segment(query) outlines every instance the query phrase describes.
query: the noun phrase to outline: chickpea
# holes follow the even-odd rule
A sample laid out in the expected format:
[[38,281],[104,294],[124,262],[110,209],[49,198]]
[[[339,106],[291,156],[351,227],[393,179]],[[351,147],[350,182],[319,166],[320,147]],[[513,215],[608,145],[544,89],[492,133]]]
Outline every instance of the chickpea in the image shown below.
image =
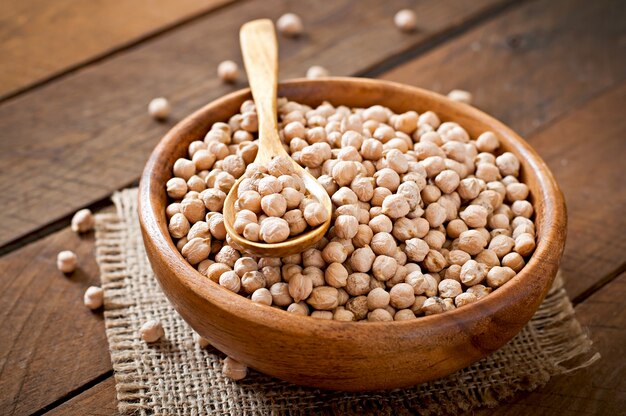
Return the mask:
[[399,174],[395,171],[389,168],[383,168],[375,173],[374,177],[376,181],[376,185],[379,187],[387,188],[389,191],[394,192],[397,190],[400,184],[400,178]]
[[297,14],[291,13],[286,13],[279,17],[276,23],[277,30],[282,34],[289,37],[296,37],[302,34],[304,27],[301,18]]
[[399,283],[391,288],[389,292],[390,297],[389,301],[390,305],[396,308],[402,309],[410,307],[415,301],[414,288],[410,284],[404,283]]
[[269,217],[261,223],[259,233],[260,238],[267,243],[278,243],[287,240],[290,234],[290,230],[289,225],[284,219],[275,217]]
[[148,111],[150,115],[156,120],[162,121],[168,118],[171,111],[171,106],[169,102],[166,98],[162,97],[158,97],[151,100],[148,107]]
[[285,213],[287,209],[287,202],[284,196],[280,194],[271,194],[262,197],[261,202],[261,208],[265,214],[271,217],[282,217]]
[[372,272],[374,276],[377,279],[381,281],[386,281],[392,278],[396,273],[398,266],[398,264],[395,258],[383,255],[376,257],[373,263],[372,268]]
[[465,208],[465,210],[461,211],[459,215],[463,221],[467,224],[468,227],[475,228],[479,228],[487,226],[487,219],[489,212],[485,207],[478,205],[470,205]]
[[337,237],[344,239],[351,239],[357,235],[359,223],[355,216],[347,215],[339,215],[335,221],[334,226],[335,233]]
[[525,263],[523,258],[518,252],[512,252],[505,255],[501,260],[502,266],[512,268],[517,274],[524,267]]
[[535,248],[535,241],[534,236],[528,233],[523,233],[518,236],[515,239],[514,251],[518,253],[522,256],[526,256],[530,255]]
[[487,284],[493,288],[497,288],[501,286],[507,282],[514,277],[516,273],[512,268],[507,267],[493,266],[487,274]]
[[[415,30],[417,25],[417,18],[415,12],[409,9],[404,9],[397,12],[394,17],[394,23],[398,29],[406,32],[410,32]],[[417,122],[417,114],[415,114],[415,122]]]
[[462,266],[461,273],[461,281],[464,285],[469,286],[473,286],[482,282],[485,278],[487,274],[487,266],[474,260],[470,260]]

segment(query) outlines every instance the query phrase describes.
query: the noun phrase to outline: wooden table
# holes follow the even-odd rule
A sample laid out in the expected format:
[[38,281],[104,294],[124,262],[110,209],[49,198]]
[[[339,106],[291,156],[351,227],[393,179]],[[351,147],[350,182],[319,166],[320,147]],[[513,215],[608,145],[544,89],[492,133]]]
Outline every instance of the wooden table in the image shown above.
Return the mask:
[[[620,1],[546,0],[524,1],[504,0],[374,1],[338,0],[327,2],[269,0],[264,1],[184,0],[173,2],[146,0],[112,0],[101,2],[27,0],[0,4],[0,205],[3,211],[0,229],[0,414],[116,414],[115,391],[102,314],[89,312],[81,303],[85,288],[100,281],[93,255],[93,236],[79,237],[68,229],[70,218],[81,207],[100,209],[110,205],[109,197],[114,191],[135,183],[152,148],[171,125],[207,101],[245,85],[225,86],[216,79],[215,68],[222,59],[240,60],[237,31],[244,21],[264,16],[274,19],[288,10],[304,16],[306,35],[298,39],[281,39],[281,78],[301,77],[310,65],[323,64],[332,74],[377,77],[444,92],[458,87],[473,92],[474,105],[496,116],[526,137],[551,167],[565,194],[569,211],[569,238],[561,267],[580,322],[586,326],[603,358],[592,367],[552,379],[548,385],[532,393],[521,394],[494,410],[480,410],[477,414],[624,414],[626,410],[626,311],[623,306],[626,295],[626,195],[624,182],[626,151],[626,3]],[[166,124],[155,123],[146,113],[147,102],[155,96],[168,96],[173,105],[173,118]],[[419,30],[410,34],[399,32],[392,24],[393,13],[407,6],[417,11]],[[56,253],[68,248],[80,256],[80,270],[66,278],[55,269]]]

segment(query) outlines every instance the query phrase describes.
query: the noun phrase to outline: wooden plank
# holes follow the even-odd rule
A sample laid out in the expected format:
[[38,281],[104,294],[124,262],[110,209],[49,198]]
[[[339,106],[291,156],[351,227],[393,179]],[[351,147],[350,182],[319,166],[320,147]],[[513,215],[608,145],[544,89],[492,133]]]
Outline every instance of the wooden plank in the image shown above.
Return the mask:
[[[0,334],[0,409],[2,414],[29,414],[54,401],[111,369],[110,360],[101,311],[92,312],[83,305],[83,292],[91,285],[99,285],[99,272],[94,256],[93,235],[80,237],[67,228],[5,256],[0,258]],[[67,277],[56,269],[56,255],[60,250],[73,250],[78,255],[80,268]]]
[[[245,21],[262,16],[274,18],[287,11],[294,11],[305,17],[307,34],[299,39],[281,39],[281,77],[286,78],[304,75],[307,68],[314,64],[326,65],[333,74],[342,75],[358,73],[414,46],[424,44],[432,38],[503,5],[511,0],[444,0],[436,2],[404,2],[393,5],[377,1],[336,0],[321,7],[313,0],[289,3],[279,0],[269,0],[262,2],[242,2],[220,10],[136,47],[4,103],[0,108],[0,188],[13,191],[0,193],[0,205],[12,221],[0,229],[0,245],[41,228],[45,224],[64,218],[77,209],[107,197],[113,191],[137,179],[152,148],[173,123],[211,99],[244,85],[243,80],[235,86],[225,86],[216,79],[215,68],[224,59],[239,60],[238,29]],[[151,98],[162,95],[169,97],[174,107],[171,123],[157,124],[146,115],[146,106]],[[420,17],[420,29],[411,35],[395,29],[392,17],[396,10],[405,6],[413,7]]]
[[568,237],[561,267],[564,273],[568,294],[576,299],[626,262],[626,216],[623,211],[626,206],[626,190],[623,180],[626,170],[623,163],[626,159],[626,119],[623,112],[626,107],[626,81],[576,110],[549,127],[531,136],[529,140],[550,166],[565,196],[568,210]]
[[[108,356],[106,350],[106,342],[102,340],[100,346],[92,346],[90,349],[95,356],[100,355],[106,355],[108,360]],[[42,389],[48,388],[49,382],[50,384],[50,379],[46,379],[42,377],[39,381],[40,384],[37,384],[37,381],[32,380],[29,382],[36,383],[30,388],[35,391],[37,388]],[[57,353],[66,355],[75,353],[73,352],[75,351],[69,348],[63,351],[59,350],[49,350],[48,353],[51,354],[55,354]],[[106,372],[109,368],[105,369],[107,370],[101,371],[95,371],[91,374],[91,378],[81,374],[81,376],[86,380],[90,380]],[[12,336],[15,337],[15,333],[19,332],[20,328],[19,327],[20,323],[19,319],[15,319],[10,325],[18,327],[19,328],[15,328],[14,332],[8,332],[10,335],[13,334]],[[60,309],[69,307],[62,302],[57,302],[57,305],[48,305],[45,307],[52,308],[60,308]],[[63,375],[59,378],[55,378],[55,382],[60,383],[67,383],[67,379],[64,378],[68,376]],[[2,310],[6,309],[5,308],[5,303],[4,296],[0,295],[0,305],[2,305]],[[60,247],[58,247],[52,251],[57,250],[65,246],[66,242],[60,241],[56,244]],[[90,325],[83,323],[85,322],[81,322],[76,324],[76,327],[84,328],[85,324],[88,328]],[[52,393],[50,402],[51,402],[62,396],[56,396]],[[12,379],[17,383],[21,382],[19,376]],[[13,280],[21,280],[24,278],[20,276],[21,277],[14,277]],[[82,308],[82,305],[78,304],[72,307],[75,308]],[[87,366],[85,371],[91,371],[94,369]],[[154,126],[148,121],[146,121],[146,126]],[[61,196],[63,195],[63,188],[58,190]],[[42,280],[46,281],[44,277],[47,274],[41,274]],[[67,391],[70,391],[76,387],[72,387],[67,389]],[[117,131],[123,132],[124,128],[120,128]],[[57,150],[61,147],[58,143],[56,146]],[[126,157],[120,151],[120,157]],[[50,361],[53,362],[57,357],[53,357]],[[28,248],[25,248],[19,251],[21,253]],[[12,319],[5,320],[9,326],[8,322]],[[61,324],[65,325],[70,324],[66,322]],[[55,330],[58,332],[63,332],[63,330]],[[588,24],[594,24],[591,20]],[[141,114],[143,114],[143,107],[141,110]],[[145,138],[143,139],[149,141],[149,138]],[[567,21],[564,16],[563,21]],[[102,333],[102,329],[97,329]],[[3,334],[8,331],[3,330]],[[192,94],[186,92],[183,94]],[[24,405],[22,406],[25,408],[28,406]],[[197,96],[195,99],[200,100]],[[78,297],[81,293],[77,293]],[[17,324],[12,323],[17,321]],[[135,145],[139,145],[136,142]],[[127,151],[131,151],[128,148]],[[75,384],[71,386],[77,386]],[[12,400],[11,403],[15,403]],[[293,64],[295,68],[295,63]],[[55,145],[50,145],[53,147]],[[32,253],[31,251],[27,253]],[[9,297],[8,299],[13,299]],[[139,110],[136,111],[139,113]],[[4,279],[4,276],[1,277]],[[105,160],[104,158],[101,160]],[[82,292],[82,288],[81,290],[80,292]],[[42,386],[46,386],[45,388]],[[24,399],[23,397],[20,399]],[[566,109],[562,110],[565,111]],[[11,338],[11,336],[8,337]],[[71,380],[72,379],[68,377]],[[300,41],[295,41],[298,42]],[[180,104],[183,105],[185,104]],[[619,108],[621,107],[616,107]],[[581,165],[576,165],[579,166]],[[32,315],[35,316],[37,315]],[[82,319],[84,318],[79,318]],[[94,332],[95,333],[98,331]],[[16,399],[11,399],[14,400]]]
[[83,1],[79,0],[24,0],[0,2],[0,74],[0,97],[7,95],[107,53],[168,27],[227,3],[232,0],[179,0],[175,2],[143,0]]
[[[568,280],[566,288],[572,297],[579,296],[624,262],[626,218],[621,211],[626,204],[626,193],[622,184],[623,161],[626,156],[626,122],[622,116],[625,103],[624,86],[617,87],[626,76],[626,43],[620,41],[626,34],[626,8],[623,3],[611,1],[592,2],[563,0],[551,1],[545,0],[527,4],[460,37],[386,74],[383,78],[446,92],[457,87],[473,92],[475,105],[510,125],[526,137],[536,148],[555,174],[566,197],[570,221],[568,242],[562,266]],[[585,105],[581,104],[606,90],[616,90]]]
[[521,394],[506,404],[493,409],[484,409],[476,414],[481,415],[515,415],[524,416],[529,414],[538,415],[570,415],[575,416],[583,414],[606,415],[616,415],[623,414],[626,407],[626,363],[623,358],[626,354],[626,311],[623,307],[623,300],[626,295],[626,273],[621,275],[576,307],[577,316],[582,325],[587,327],[594,342],[602,358],[591,366],[573,373],[554,377],[546,386],[531,393]]
[[473,92],[473,105],[491,114],[525,136],[550,123],[569,110],[582,104],[599,93],[626,78],[626,42],[621,41],[626,35],[626,3],[616,0],[587,1],[583,0],[540,0],[509,10],[503,15],[383,75],[383,79],[401,82],[445,93],[457,87]]
[[[497,415],[513,415],[525,416],[529,414],[550,416],[556,413],[575,416],[582,414],[613,415],[622,414],[626,406],[626,368],[623,358],[626,354],[626,312],[621,303],[621,297],[626,295],[626,274],[623,274],[576,308],[577,316],[582,325],[588,327],[596,347],[603,357],[590,367],[568,374],[554,377],[547,385],[533,392],[520,394],[503,404],[494,408],[476,410],[473,414],[486,416]],[[115,387],[112,376],[108,379],[56,409],[50,414],[76,415],[91,414],[106,415],[115,414]]]
[[76,415],[103,416],[117,415],[117,404],[114,377],[112,376],[102,382],[84,392],[50,411],[44,414],[51,416]]

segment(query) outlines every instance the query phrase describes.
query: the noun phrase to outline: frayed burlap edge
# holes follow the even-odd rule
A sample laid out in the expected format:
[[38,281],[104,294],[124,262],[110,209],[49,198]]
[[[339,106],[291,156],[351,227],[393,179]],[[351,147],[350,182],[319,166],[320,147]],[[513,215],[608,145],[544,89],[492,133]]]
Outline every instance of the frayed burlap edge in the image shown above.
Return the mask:
[[[136,212],[137,189],[130,189],[114,194],[113,199],[118,213],[97,215],[96,256],[101,272],[102,286],[105,292],[105,324],[115,376],[119,409],[122,414],[156,415],[190,415],[213,414],[239,415],[332,413],[337,414],[455,414],[482,406],[494,406],[519,391],[529,391],[544,385],[552,376],[569,372],[590,365],[600,357],[577,320],[559,274],[547,297],[526,327],[508,344],[488,357],[447,377],[405,389],[361,394],[323,391],[295,386],[253,371],[242,382],[232,382],[221,375],[223,355],[214,349],[201,350],[193,343],[193,332],[168,303],[152,274],[143,246]],[[165,339],[153,345],[140,342],[136,331],[147,319],[160,319],[166,331]]]

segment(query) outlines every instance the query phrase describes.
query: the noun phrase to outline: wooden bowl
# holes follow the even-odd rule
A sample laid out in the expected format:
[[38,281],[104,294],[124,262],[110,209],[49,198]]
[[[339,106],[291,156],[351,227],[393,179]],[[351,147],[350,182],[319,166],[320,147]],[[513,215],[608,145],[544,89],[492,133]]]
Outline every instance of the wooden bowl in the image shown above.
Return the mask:
[[412,385],[445,376],[474,362],[498,349],[515,336],[530,319],[546,295],[556,274],[564,246],[566,231],[566,211],[563,197],[550,171],[533,149],[519,136],[500,122],[473,107],[455,102],[435,93],[391,82],[351,78],[330,78],[321,80],[295,80],[279,84],[279,95],[309,105],[316,105],[326,100],[335,105],[366,107],[377,104],[389,107],[396,112],[433,110],[443,119],[459,122],[474,137],[487,130],[495,132],[501,140],[501,149],[515,153],[520,160],[522,179],[528,184],[536,215],[537,247],[527,265],[510,281],[479,302],[448,312],[407,321],[384,323],[362,323],[329,321],[294,315],[285,311],[255,303],[215,284],[190,266],[176,249],[168,233],[165,209],[167,202],[165,183],[170,177],[175,160],[186,155],[188,144],[204,136],[213,122],[224,121],[239,111],[240,104],[251,96],[248,89],[235,92],[210,103],[179,123],[163,138],[150,157],[141,178],[139,215],[146,250],[154,272],[164,292],[175,308],[191,327],[224,353],[258,371],[293,383],[327,389],[357,391],[397,388]]

